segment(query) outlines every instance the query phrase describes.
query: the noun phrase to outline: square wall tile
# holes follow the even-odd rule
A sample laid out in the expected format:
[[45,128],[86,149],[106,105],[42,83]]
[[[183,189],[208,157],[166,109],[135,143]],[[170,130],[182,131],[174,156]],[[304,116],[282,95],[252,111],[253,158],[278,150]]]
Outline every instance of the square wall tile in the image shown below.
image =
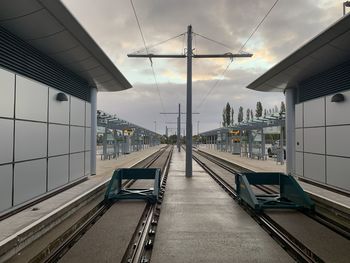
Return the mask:
[[85,126],[85,101],[84,101],[73,96],[71,96],[70,118],[70,124],[73,125]]
[[49,156],[65,154],[69,154],[69,126],[52,124],[49,124],[49,141],[48,150]]
[[42,121],[47,121],[48,101],[48,87],[45,85],[36,81],[23,77],[16,75],[16,118],[29,120]]
[[79,127],[71,126],[70,129],[70,152],[72,153],[77,152],[84,151],[85,137],[85,128],[83,127]]
[[0,166],[0,213],[5,210],[11,207],[12,205],[12,172],[13,174],[12,168],[12,164],[10,165],[4,165]]
[[[350,133],[350,125],[345,125],[347,126],[335,126],[327,127],[326,133],[327,139],[327,154],[332,155],[336,155],[346,157],[350,157],[350,141],[349,137]],[[345,115],[347,114],[342,114]],[[350,163],[350,158],[349,161]]]
[[46,157],[47,153],[47,124],[43,123],[39,123],[27,121],[16,121],[15,136],[15,161],[21,161],[31,159]]
[[72,154],[70,156],[70,181],[73,181],[80,178],[84,176],[84,152],[80,153]]
[[3,117],[13,118],[14,116],[14,102],[15,80],[15,74],[8,71],[0,68],[0,80],[1,86],[0,107],[0,116]]
[[50,87],[49,90],[49,122],[51,122],[63,124],[69,124],[69,112],[70,98],[69,94],[66,94],[68,99],[68,101],[57,101],[56,97],[58,93],[63,92],[56,89]]
[[306,127],[325,126],[325,97],[321,97],[323,98],[314,99],[309,101],[304,102],[304,127]]
[[304,151],[314,153],[325,154],[325,147],[326,143],[325,136],[325,127],[321,127],[319,128],[304,128]]
[[347,91],[342,92],[338,92],[342,94],[343,94],[345,98],[345,101],[337,103],[333,102],[331,102],[331,99],[334,94],[331,95],[326,97],[326,124],[329,125],[333,125],[350,124],[350,114],[343,114],[345,113],[349,113],[350,111],[350,90]]
[[48,161],[48,189],[49,191],[62,186],[68,183],[69,171],[69,155],[62,155],[64,156],[60,156],[49,158]]
[[14,122],[13,120],[5,119],[0,119],[0,146],[1,144],[0,151],[0,164],[12,162],[13,160],[13,130]]
[[38,160],[18,163],[15,164],[14,173],[14,206],[30,200],[43,194],[46,192],[46,159],[42,159]]
[[326,160],[324,155],[318,155],[314,154],[304,153],[304,177],[323,183],[326,183],[325,176],[326,172],[325,171],[325,164]]
[[327,184],[344,189],[349,191],[350,189],[349,170],[350,172],[350,158],[343,158],[339,157],[327,156]]

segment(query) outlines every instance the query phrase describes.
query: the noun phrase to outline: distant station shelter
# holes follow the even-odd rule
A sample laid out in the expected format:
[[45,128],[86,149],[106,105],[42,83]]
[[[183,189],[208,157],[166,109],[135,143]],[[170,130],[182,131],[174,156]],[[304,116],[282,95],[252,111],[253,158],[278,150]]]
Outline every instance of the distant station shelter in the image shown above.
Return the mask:
[[98,144],[97,155],[100,155],[102,160],[119,157],[118,156],[141,150],[152,146],[160,144],[160,135],[154,132],[140,126],[119,118],[117,116],[98,110],[97,113],[97,132]]
[[[236,154],[250,158],[265,159],[270,155],[274,154],[279,162],[283,163],[284,155],[284,141],[283,136],[285,124],[285,113],[276,113],[271,115],[237,123],[228,127],[224,127],[204,132],[200,134],[202,142],[211,147],[221,151],[231,152],[232,154]],[[272,140],[266,142],[266,134],[278,134],[278,145],[273,146],[279,150],[272,153],[271,151],[273,144],[277,142]]]
[[285,93],[286,97],[287,163],[287,171],[305,180],[334,188],[334,187],[350,191],[350,138],[350,41],[350,18],[348,14],[283,60],[249,85],[248,88],[260,91],[280,91]]
[[96,168],[96,91],[118,91],[130,88],[130,84],[95,42],[67,10],[60,1],[35,1],[2,1],[0,8],[0,81],[1,85],[0,110],[0,214],[21,206],[61,189],[74,184],[94,173]]

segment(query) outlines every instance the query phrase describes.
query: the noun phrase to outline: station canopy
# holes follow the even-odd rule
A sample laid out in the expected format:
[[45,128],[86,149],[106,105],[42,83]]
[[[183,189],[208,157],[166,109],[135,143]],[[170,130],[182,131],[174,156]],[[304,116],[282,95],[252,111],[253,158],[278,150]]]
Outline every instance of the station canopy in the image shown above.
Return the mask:
[[228,133],[231,131],[238,130],[242,131],[255,130],[259,130],[265,128],[271,127],[284,126],[285,124],[285,113],[275,113],[268,116],[263,117],[259,117],[252,120],[240,122],[227,127],[223,127],[208,131],[200,133],[200,136],[215,136],[219,133]]
[[89,85],[96,87],[100,91],[119,91],[133,87],[96,43],[60,1],[44,0],[12,0],[10,1],[2,1],[0,12],[0,26],[23,40],[44,54],[50,57],[68,69],[89,82]]
[[247,86],[247,88],[260,91],[283,91],[287,88],[294,88],[296,84],[315,75],[316,74],[327,70],[342,63],[350,60],[350,15],[348,14],[329,27],[286,58],[280,62]]
[[106,128],[106,129],[123,131],[123,134],[131,136],[135,134],[139,135],[148,136],[160,137],[161,135],[145,128],[122,119],[117,117],[116,115],[109,114],[98,109],[97,114],[97,126]]

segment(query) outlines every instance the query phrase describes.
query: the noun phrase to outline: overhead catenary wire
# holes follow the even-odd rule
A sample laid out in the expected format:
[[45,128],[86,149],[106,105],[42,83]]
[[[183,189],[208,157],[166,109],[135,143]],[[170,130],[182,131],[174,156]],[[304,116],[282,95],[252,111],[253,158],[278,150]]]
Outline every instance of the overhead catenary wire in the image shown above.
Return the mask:
[[150,49],[165,43],[169,41],[173,40],[182,36],[184,36],[185,38],[186,33],[183,33],[179,34],[175,36],[159,42],[155,43],[151,45],[147,46],[147,50],[146,48],[141,49],[138,50],[132,53],[132,54],[136,54],[141,52],[145,50],[146,49],[147,54],[149,54],[149,51]]
[[265,20],[271,12],[278,2],[280,0],[276,0],[274,3],[262,19],[251,33],[247,39],[244,43],[239,50],[240,51],[242,51],[246,45],[250,40],[252,37],[257,31],[261,25]]
[[230,50],[233,50],[233,48],[223,43],[218,41],[205,36],[198,33],[194,33],[195,37],[196,35],[201,37],[209,41],[213,42],[226,48]]
[[[144,46],[147,53],[148,55],[149,53],[148,48],[145,40],[141,25],[140,24],[137,14],[137,13],[132,0],[130,0],[131,5],[136,19],[139,30]],[[159,88],[158,82],[156,76],[152,61],[150,59],[150,64],[152,71],[155,83],[155,84],[159,98],[161,106],[162,111],[165,111],[164,105]]]
[[[240,48],[238,52],[243,52],[243,50],[244,48],[253,36],[258,30],[262,24],[266,19],[278,2],[280,0],[276,0],[271,7],[251,33],[247,39]],[[224,78],[225,75],[233,61],[232,58],[230,62],[227,66],[221,75],[221,78],[217,79],[217,80],[214,84],[208,91],[196,108],[197,111],[205,102],[208,97],[211,93],[218,85]],[[223,46],[227,48],[231,48],[228,46],[220,42],[207,37],[201,35],[197,33],[196,34],[206,39],[214,42]]]

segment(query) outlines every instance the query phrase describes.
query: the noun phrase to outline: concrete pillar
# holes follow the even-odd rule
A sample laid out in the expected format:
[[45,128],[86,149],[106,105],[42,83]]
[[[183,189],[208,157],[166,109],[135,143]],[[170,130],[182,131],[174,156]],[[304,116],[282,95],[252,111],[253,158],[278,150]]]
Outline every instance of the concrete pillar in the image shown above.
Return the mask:
[[295,93],[296,89],[295,89],[290,88],[285,90],[286,104],[286,130],[286,158],[287,156],[286,165],[286,169],[287,173],[294,173],[295,159]]
[[90,165],[90,169],[91,175],[96,175],[96,158],[97,138],[97,90],[95,87],[91,88],[91,152]]

